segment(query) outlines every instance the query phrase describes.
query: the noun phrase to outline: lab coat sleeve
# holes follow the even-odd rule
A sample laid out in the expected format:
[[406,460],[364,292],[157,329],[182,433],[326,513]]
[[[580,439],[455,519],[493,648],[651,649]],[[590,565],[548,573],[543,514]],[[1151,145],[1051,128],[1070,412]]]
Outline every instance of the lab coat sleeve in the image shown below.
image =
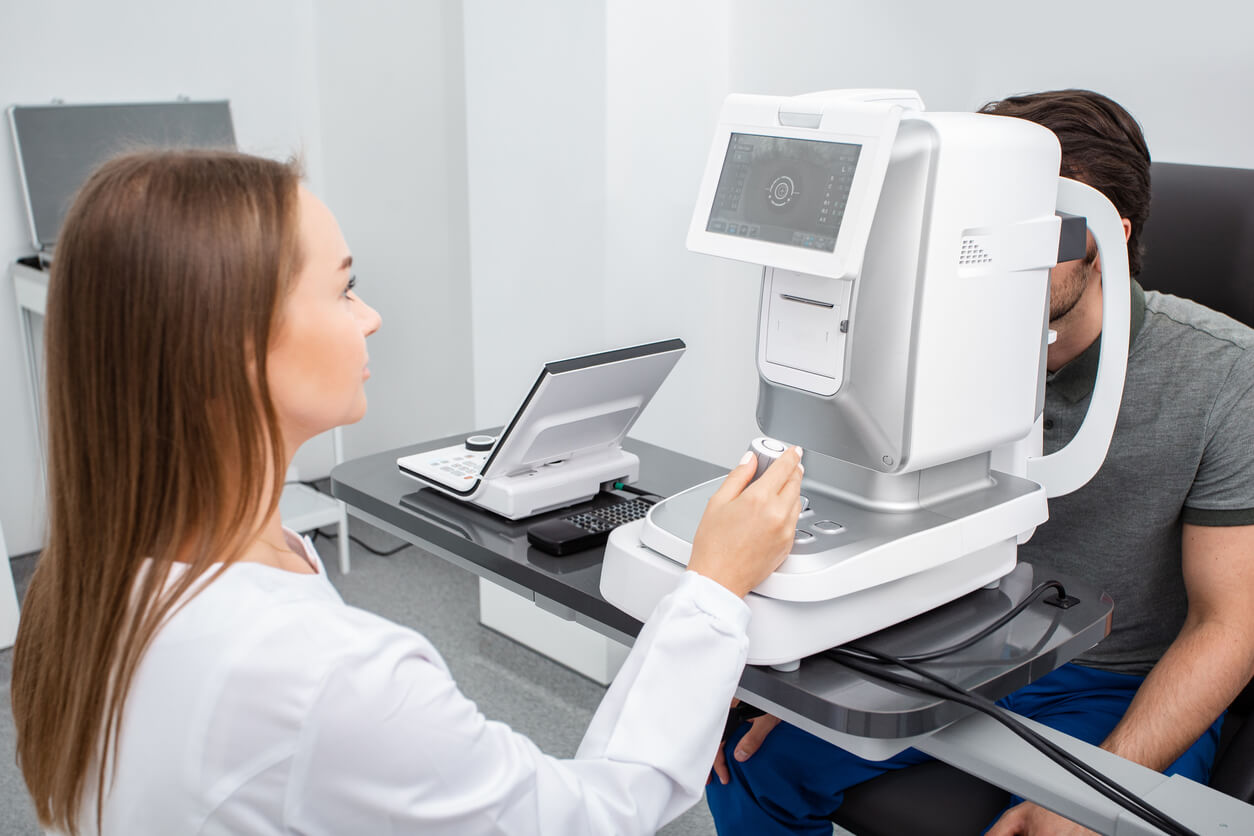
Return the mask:
[[658,604],[598,710],[574,760],[561,760],[544,755],[530,740],[499,723],[487,721],[457,688],[439,656],[415,633],[410,642],[392,638],[333,666],[310,711],[293,762],[284,811],[289,831],[307,834],[356,832],[386,834],[651,834],[699,798],[747,652],[748,606],[714,582],[687,572],[674,591]]

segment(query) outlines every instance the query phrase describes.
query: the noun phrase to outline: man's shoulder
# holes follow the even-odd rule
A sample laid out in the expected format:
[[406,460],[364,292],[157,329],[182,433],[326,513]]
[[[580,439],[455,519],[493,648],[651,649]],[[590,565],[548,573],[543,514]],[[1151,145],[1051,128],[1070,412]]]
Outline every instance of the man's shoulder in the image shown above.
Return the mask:
[[[1210,432],[1219,427],[1254,427],[1254,330],[1234,319],[1190,300],[1156,292],[1146,292],[1146,320],[1129,353],[1128,372],[1130,382],[1124,393],[1141,391],[1158,402],[1159,415],[1171,412],[1179,416],[1196,413],[1207,415],[1205,425]],[[1174,432],[1182,425],[1177,420]]]
[[1235,354],[1248,354],[1254,347],[1254,329],[1226,315],[1191,300],[1155,291],[1145,291],[1146,316],[1145,327],[1149,332],[1177,344],[1176,348],[1185,349],[1189,343],[1207,351],[1222,350],[1226,347]]

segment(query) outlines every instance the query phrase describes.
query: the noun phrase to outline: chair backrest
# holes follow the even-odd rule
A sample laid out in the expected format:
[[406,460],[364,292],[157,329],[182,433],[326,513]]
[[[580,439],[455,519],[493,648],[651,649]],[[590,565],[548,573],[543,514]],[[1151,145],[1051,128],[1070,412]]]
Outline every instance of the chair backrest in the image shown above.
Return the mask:
[[[1143,269],[1138,279],[1144,287],[1191,299],[1254,327],[1254,170],[1153,162],[1151,169],[1152,192],[1150,214],[1143,235],[1145,253]],[[1210,785],[1247,802],[1254,798],[1254,752],[1250,751],[1252,714],[1254,710],[1254,681],[1250,682],[1232,704]]]
[[1191,299],[1254,327],[1254,170],[1155,162],[1151,167],[1152,192],[1150,214],[1142,235],[1145,251],[1143,269],[1138,279],[1144,287]]

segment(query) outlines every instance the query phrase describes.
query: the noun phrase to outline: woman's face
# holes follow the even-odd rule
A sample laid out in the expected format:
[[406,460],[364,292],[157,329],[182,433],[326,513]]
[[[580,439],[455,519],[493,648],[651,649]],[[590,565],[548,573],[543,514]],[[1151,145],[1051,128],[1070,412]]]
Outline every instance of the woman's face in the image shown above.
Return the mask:
[[304,264],[283,304],[278,332],[271,345],[267,359],[270,390],[290,456],[307,439],[330,428],[359,421],[367,410],[364,383],[369,376],[366,337],[374,333],[382,323],[379,314],[360,299],[352,289],[351,256],[334,217],[321,201],[302,186],[298,202],[299,235]]

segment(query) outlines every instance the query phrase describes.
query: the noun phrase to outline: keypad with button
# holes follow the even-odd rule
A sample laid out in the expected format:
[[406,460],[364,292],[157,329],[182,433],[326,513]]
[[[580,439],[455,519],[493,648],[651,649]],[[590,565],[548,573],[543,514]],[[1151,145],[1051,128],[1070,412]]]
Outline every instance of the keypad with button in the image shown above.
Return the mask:
[[652,504],[640,498],[567,516],[564,519],[591,533],[597,533],[611,530],[619,526],[643,518],[647,513]]

